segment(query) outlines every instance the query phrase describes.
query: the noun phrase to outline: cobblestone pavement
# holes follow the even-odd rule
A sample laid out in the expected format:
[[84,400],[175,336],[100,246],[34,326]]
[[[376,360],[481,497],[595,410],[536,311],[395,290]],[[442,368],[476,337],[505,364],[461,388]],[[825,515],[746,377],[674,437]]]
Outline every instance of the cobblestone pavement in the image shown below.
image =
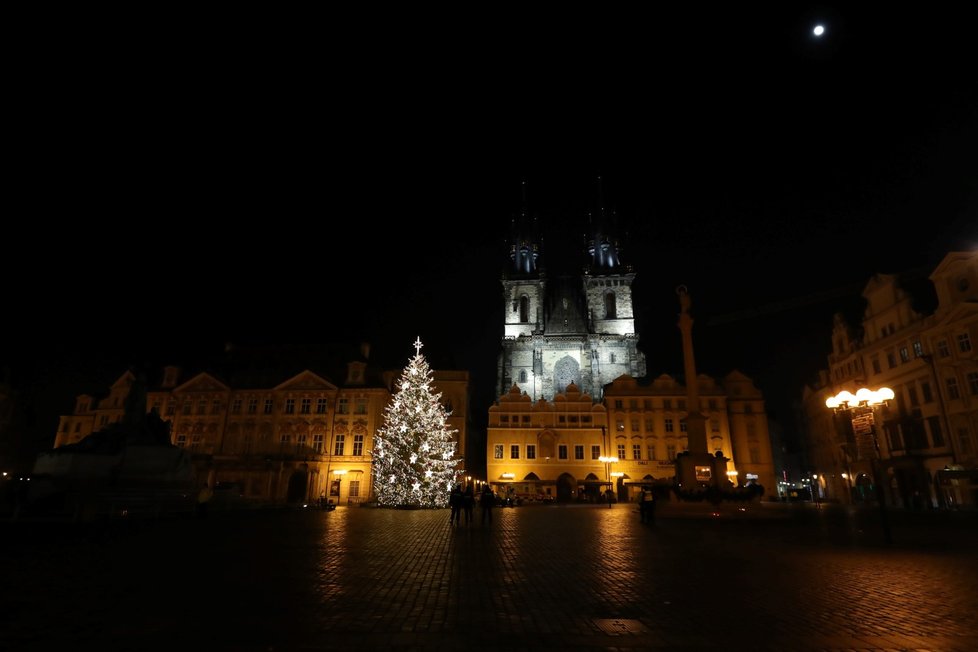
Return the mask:
[[563,650],[919,650],[960,652],[978,650],[978,548],[974,516],[916,522],[893,518],[893,545],[885,546],[873,514],[763,506],[746,513],[672,510],[666,504],[653,525],[642,524],[633,506],[558,505],[495,509],[490,524],[449,525],[447,510],[391,510],[366,508],[214,514],[204,518],[80,525],[17,522],[0,524],[4,545],[0,599],[0,650],[191,650],[261,652],[301,650],[498,650],[544,652]]

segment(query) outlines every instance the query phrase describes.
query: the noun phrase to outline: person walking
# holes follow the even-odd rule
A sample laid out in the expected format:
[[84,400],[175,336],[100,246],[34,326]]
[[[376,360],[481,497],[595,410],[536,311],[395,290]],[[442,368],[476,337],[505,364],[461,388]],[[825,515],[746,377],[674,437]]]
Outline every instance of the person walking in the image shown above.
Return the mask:
[[473,486],[469,484],[464,492],[462,505],[466,526],[471,522],[472,518],[475,501]]
[[481,524],[486,524],[487,518],[490,525],[492,522],[492,508],[495,501],[495,496],[490,486],[487,483],[480,497],[481,515]]
[[654,522],[655,500],[655,496],[650,486],[644,486],[640,495],[640,502],[639,507],[641,522],[646,523],[650,523]]
[[460,484],[456,484],[450,492],[449,505],[451,510],[450,519],[450,524],[456,524],[460,522],[461,518],[461,511],[463,504],[464,498]]

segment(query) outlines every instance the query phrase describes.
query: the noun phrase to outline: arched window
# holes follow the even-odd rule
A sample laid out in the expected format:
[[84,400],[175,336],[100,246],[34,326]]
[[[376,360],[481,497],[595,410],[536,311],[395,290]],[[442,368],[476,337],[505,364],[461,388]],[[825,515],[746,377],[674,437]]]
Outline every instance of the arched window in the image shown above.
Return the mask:
[[520,323],[529,323],[529,300],[527,296],[523,295],[520,299],[519,309],[520,313]]
[[525,370],[520,370],[519,375],[519,382],[522,383],[526,383],[527,381],[527,374]]
[[607,319],[616,319],[616,297],[614,292],[610,292],[605,295],[605,311]]

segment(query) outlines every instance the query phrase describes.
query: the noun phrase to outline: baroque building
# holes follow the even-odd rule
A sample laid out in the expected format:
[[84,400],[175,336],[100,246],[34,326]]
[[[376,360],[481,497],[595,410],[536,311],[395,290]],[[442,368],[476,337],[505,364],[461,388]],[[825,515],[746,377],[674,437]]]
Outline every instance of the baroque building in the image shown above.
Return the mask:
[[[909,274],[875,274],[861,293],[865,305],[859,326],[851,326],[840,313],[833,320],[828,368],[819,372],[817,380],[803,390],[803,409],[815,488],[822,496],[845,503],[871,501],[875,496],[872,464],[878,460],[885,503],[894,507],[919,508],[976,506],[978,489],[978,356],[975,351],[978,340],[978,252],[950,252],[925,280]],[[834,413],[825,406],[825,400],[843,390],[854,392],[859,387],[892,389],[896,397],[881,409],[874,430],[876,450],[860,445],[848,415]]]
[[[252,364],[240,365],[227,372],[227,376],[203,371],[185,376],[179,367],[164,367],[161,383],[146,388],[146,411],[155,411],[170,424],[171,443],[190,451],[198,484],[235,486],[245,498],[258,502],[310,502],[324,496],[336,503],[351,504],[367,501],[371,495],[371,460],[374,433],[380,426],[399,371],[379,371],[368,365],[369,346],[364,345],[358,358],[346,363],[342,382],[322,371],[306,368],[289,373]],[[87,395],[78,396],[73,414],[61,416],[54,448],[79,442],[88,435],[123,419],[130,392],[138,391],[135,374],[127,370],[110,388],[108,395],[100,399]],[[468,426],[469,375],[467,371],[434,371],[434,385],[450,415],[448,421],[455,430],[459,458],[465,450]]]
[[[676,478],[676,457],[689,449],[686,428],[688,388],[667,373],[646,381],[646,356],[638,346],[633,289],[636,273],[621,261],[622,246],[603,211],[591,224],[583,253],[583,271],[577,276],[550,276],[544,268],[541,234],[525,212],[512,225],[508,258],[503,276],[504,321],[497,384],[499,399],[489,409],[487,436],[487,478],[498,493],[533,499],[595,500],[608,485],[614,486],[619,501],[634,500],[644,483],[672,484]],[[695,379],[708,425],[709,452],[727,458],[731,484],[756,483],[775,493],[774,469],[763,396],[749,378],[735,371],[719,382],[702,374]]]

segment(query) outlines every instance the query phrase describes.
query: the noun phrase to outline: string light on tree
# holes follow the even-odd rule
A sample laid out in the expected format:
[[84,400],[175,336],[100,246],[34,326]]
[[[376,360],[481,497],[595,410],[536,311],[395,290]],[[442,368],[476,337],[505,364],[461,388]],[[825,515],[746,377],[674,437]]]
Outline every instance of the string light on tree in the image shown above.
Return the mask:
[[449,492],[456,480],[458,465],[461,460],[455,458],[456,448],[454,437],[457,431],[448,425],[448,413],[440,400],[441,394],[432,390],[432,372],[420,350],[423,345],[419,337],[414,344],[416,351],[394,386],[400,388],[394,398],[385,410],[384,422],[375,435],[373,470],[378,501],[385,506],[443,507],[447,505]]

